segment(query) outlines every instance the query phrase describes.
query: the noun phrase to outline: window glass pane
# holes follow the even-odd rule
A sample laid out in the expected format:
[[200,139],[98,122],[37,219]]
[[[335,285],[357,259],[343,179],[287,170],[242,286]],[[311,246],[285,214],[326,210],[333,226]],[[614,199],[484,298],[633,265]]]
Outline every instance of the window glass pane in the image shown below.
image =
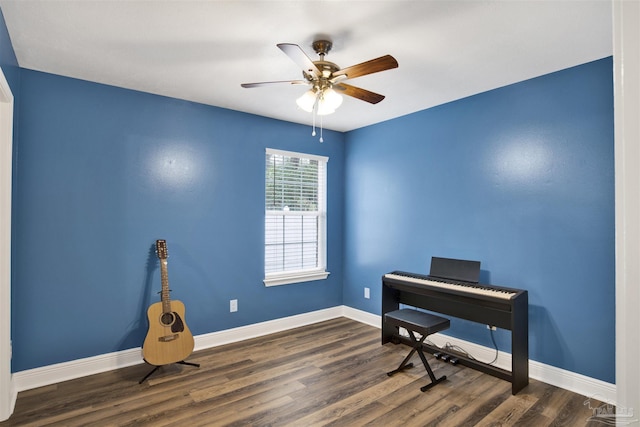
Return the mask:
[[275,215],[267,214],[265,221],[265,272],[268,273],[277,271],[298,270],[309,268],[316,268],[318,264],[319,240],[318,226],[319,218],[315,215]]

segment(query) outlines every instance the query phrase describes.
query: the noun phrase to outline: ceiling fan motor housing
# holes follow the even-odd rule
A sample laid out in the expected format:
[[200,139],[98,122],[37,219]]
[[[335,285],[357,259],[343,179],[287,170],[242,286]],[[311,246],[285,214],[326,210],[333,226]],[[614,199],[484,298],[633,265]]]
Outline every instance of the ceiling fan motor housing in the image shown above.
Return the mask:
[[317,40],[312,43],[312,46],[315,52],[322,57],[328,53],[331,50],[332,46],[332,42],[327,40]]
[[332,83],[329,80],[334,72],[338,71],[340,67],[334,63],[324,60],[324,56],[332,49],[332,42],[327,40],[318,40],[313,42],[312,46],[315,52],[320,56],[320,60],[312,62],[320,72],[320,76],[313,73],[303,71],[303,75],[309,82],[314,83],[314,89],[319,91],[331,87]]

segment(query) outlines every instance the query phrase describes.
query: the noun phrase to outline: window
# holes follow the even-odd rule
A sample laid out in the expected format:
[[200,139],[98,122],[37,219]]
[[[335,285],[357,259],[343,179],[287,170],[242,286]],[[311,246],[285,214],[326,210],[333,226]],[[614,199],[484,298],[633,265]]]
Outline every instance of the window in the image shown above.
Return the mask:
[[265,286],[272,286],[327,278],[329,274],[326,270],[326,173],[327,157],[278,150],[266,149],[265,186]]

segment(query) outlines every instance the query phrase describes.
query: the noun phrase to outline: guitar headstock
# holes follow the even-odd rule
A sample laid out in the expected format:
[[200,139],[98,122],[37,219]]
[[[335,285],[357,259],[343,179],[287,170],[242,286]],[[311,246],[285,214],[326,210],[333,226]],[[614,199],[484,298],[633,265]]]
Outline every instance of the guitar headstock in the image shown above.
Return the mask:
[[166,240],[156,240],[156,252],[159,259],[166,259],[168,256],[167,248],[166,244]]

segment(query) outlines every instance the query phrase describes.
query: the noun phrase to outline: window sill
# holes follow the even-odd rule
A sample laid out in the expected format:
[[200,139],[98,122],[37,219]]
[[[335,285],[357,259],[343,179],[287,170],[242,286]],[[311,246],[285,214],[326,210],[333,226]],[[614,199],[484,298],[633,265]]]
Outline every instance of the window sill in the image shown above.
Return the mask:
[[330,273],[326,271],[313,271],[311,272],[293,272],[285,274],[280,274],[271,276],[267,276],[264,280],[264,283],[266,287],[276,286],[297,283],[300,283],[309,281],[322,280],[326,279]]

